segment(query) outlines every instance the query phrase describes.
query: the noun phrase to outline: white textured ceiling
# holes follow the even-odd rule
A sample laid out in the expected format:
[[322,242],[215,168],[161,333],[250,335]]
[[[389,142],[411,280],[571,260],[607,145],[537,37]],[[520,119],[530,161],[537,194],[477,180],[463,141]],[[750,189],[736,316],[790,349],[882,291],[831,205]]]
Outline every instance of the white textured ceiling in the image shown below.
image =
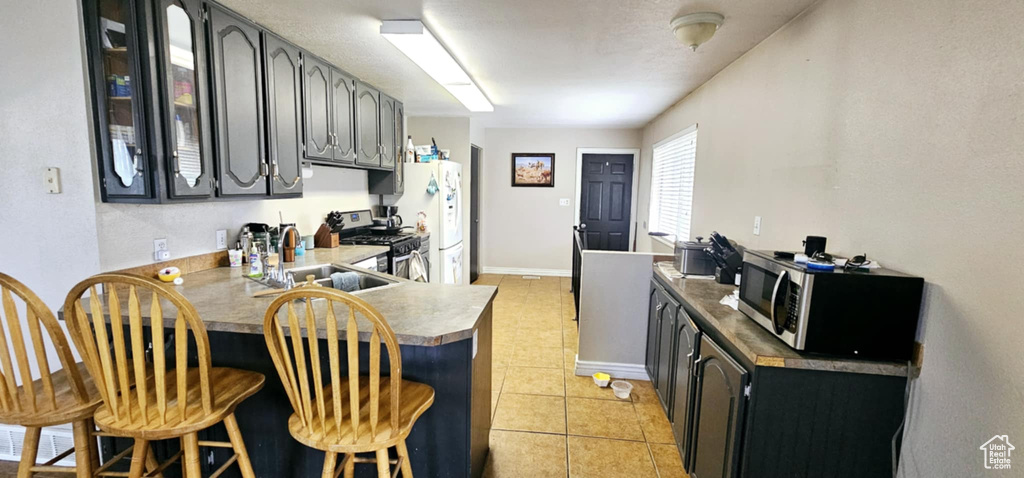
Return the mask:
[[[640,127],[708,79],[812,4],[814,0],[282,0],[217,0],[404,102],[407,115],[470,116],[465,108],[378,33],[381,19],[422,19],[458,59],[495,105],[495,112],[471,115],[487,126],[545,126]],[[675,40],[668,23],[678,14],[712,10],[725,15],[725,22],[713,39],[693,53]]]

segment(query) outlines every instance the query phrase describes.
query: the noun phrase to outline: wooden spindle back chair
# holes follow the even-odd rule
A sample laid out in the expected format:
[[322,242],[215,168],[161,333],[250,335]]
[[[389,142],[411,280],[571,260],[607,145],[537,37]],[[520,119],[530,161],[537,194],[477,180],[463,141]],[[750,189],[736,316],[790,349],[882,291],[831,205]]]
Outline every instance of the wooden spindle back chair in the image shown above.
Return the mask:
[[[232,442],[218,445],[234,448],[235,453],[221,469],[237,461],[245,477],[254,475],[233,414],[235,406],[262,387],[263,376],[254,372],[212,367],[209,342],[204,324],[192,304],[172,287],[153,279],[129,274],[112,273],[93,276],[75,286],[68,294],[64,308],[72,335],[102,396],[103,404],[96,412],[95,419],[101,429],[113,436],[136,438],[133,449],[125,450],[117,459],[132,451],[132,476],[140,476],[144,460],[150,460],[151,473],[157,473],[184,454],[183,466],[187,477],[198,476],[199,465],[197,432],[223,421]],[[155,468],[149,455],[149,440],[182,438],[182,451]],[[166,350],[168,343],[164,326],[172,320],[173,358],[168,360]],[[189,367],[189,335],[195,343],[196,366]],[[152,348],[147,347],[145,325],[149,325]],[[147,359],[147,348],[151,352],[152,364]]]
[[[76,363],[64,332],[54,315],[38,296],[22,283],[8,275],[0,273],[0,300],[2,307],[0,326],[0,423],[26,426],[26,431],[18,477],[30,477],[34,472],[49,471],[77,472],[80,477],[90,476],[98,461],[95,445],[91,437],[93,412],[100,403],[100,398],[92,381]],[[42,427],[69,423],[73,423],[75,446],[39,467],[35,462]],[[62,367],[59,371],[51,371],[44,338],[48,340]],[[59,468],[52,465],[72,453],[76,453],[76,469]],[[30,356],[35,357],[39,378],[34,381],[29,361]],[[28,330],[30,341],[26,343],[23,331]],[[24,310],[24,322],[20,316],[19,309]],[[8,347],[8,334],[12,347]],[[16,384],[19,377],[22,385]]]
[[[427,385],[402,379],[401,352],[394,332],[379,311],[355,295],[324,287],[304,286],[285,292],[270,304],[264,319],[264,335],[273,361],[295,412],[289,420],[289,429],[294,438],[305,445],[327,452],[322,476],[334,478],[343,469],[346,477],[352,477],[355,462],[376,462],[380,477],[390,476],[390,464],[395,464],[395,476],[400,470],[404,477],[412,477],[405,440],[416,420],[433,402],[434,390]],[[368,338],[368,375],[360,376],[359,349],[360,333],[358,316],[370,323],[362,335]],[[389,375],[381,375],[381,342],[388,357]],[[322,353],[318,338],[326,338],[327,366],[321,364]],[[390,461],[387,449],[393,446],[397,448],[398,459]],[[359,458],[356,453],[375,452],[375,458]],[[341,468],[337,466],[338,452],[345,455]],[[343,338],[346,350],[340,350],[339,342]],[[344,337],[339,337],[339,329],[344,329]]]

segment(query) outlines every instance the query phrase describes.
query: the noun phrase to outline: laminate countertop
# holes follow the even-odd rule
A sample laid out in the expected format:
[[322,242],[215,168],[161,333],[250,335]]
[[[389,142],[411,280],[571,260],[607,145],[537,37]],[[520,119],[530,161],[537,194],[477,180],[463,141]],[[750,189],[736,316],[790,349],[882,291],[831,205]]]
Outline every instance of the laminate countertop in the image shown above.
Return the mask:
[[[495,286],[467,285],[445,285],[414,282],[385,274],[368,271],[367,272],[398,283],[361,291],[355,294],[380,311],[393,330],[400,345],[436,346],[471,338],[478,323],[485,315],[497,291]],[[240,268],[222,267],[183,275],[184,283],[173,287],[191,302],[201,317],[208,331],[262,334],[265,311],[276,296],[252,297],[254,293],[269,289],[265,285],[243,276]],[[316,248],[297,258],[293,264],[285,264],[288,269],[323,264],[350,264],[385,253],[389,248],[382,246],[340,246],[335,248]],[[371,331],[369,321],[360,318],[360,341],[369,341]],[[174,327],[175,312],[168,307],[164,311],[165,327]],[[148,317],[149,305],[148,294],[140,294],[143,315]],[[326,301],[312,301],[318,317],[322,317]],[[347,317],[348,311],[336,306],[335,313],[340,318]],[[322,327],[317,331],[326,339],[326,332]]]
[[709,324],[728,340],[756,366],[763,366],[895,376],[907,376],[908,365],[902,362],[861,360],[812,355],[799,352],[789,347],[742,313],[720,303],[721,299],[734,291],[737,286],[717,283],[713,280],[677,278],[670,277],[666,270],[676,272],[671,263],[660,262],[655,264],[653,274],[666,284]]

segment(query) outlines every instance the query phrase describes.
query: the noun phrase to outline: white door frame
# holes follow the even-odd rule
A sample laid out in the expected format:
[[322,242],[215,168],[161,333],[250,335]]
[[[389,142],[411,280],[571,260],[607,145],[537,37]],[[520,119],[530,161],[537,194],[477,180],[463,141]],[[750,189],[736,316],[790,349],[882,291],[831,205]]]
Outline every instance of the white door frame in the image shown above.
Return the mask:
[[638,187],[638,169],[640,157],[640,149],[636,148],[577,148],[575,187],[574,225],[579,224],[580,220],[580,213],[579,208],[581,197],[582,161],[584,154],[630,154],[633,158],[631,201],[629,238],[628,251],[632,251],[635,243]]

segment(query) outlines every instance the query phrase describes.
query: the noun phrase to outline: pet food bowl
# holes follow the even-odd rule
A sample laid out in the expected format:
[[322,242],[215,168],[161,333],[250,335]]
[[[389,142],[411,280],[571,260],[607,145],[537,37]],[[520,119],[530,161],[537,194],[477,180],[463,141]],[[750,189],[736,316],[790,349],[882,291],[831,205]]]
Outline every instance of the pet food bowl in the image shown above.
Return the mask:
[[601,372],[597,372],[592,375],[595,384],[599,387],[603,388],[608,386],[610,381],[610,375],[606,373]]
[[620,399],[626,400],[630,398],[631,391],[634,386],[628,382],[617,380],[611,383],[611,387],[615,396]]

